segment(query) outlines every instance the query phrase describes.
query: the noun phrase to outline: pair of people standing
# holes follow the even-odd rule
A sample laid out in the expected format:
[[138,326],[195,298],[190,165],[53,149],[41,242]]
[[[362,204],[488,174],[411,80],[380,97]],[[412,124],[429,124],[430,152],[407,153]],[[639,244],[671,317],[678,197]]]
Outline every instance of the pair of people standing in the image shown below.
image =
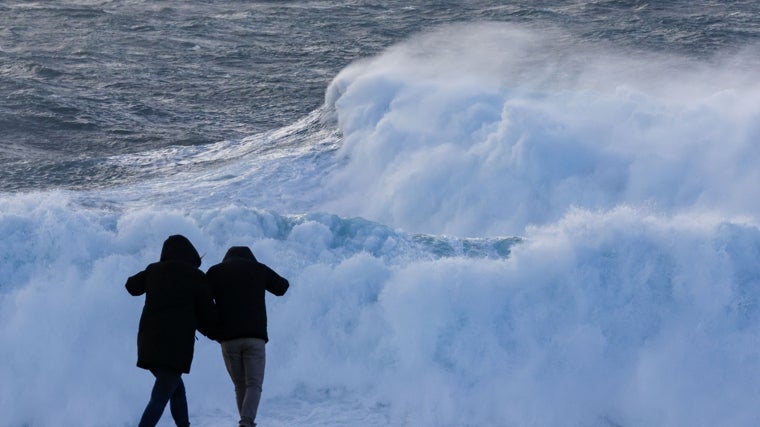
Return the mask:
[[255,419],[261,394],[265,365],[265,345],[268,340],[265,301],[265,291],[281,296],[288,290],[289,283],[266,265],[258,262],[248,247],[240,246],[229,249],[222,262],[210,268],[205,275],[200,269],[201,257],[187,238],[180,235],[172,235],[164,242],[159,262],[153,263],[127,280],[126,288],[133,296],[146,295],[138,332],[138,367],[150,370],[156,379],[149,400],[138,427],[156,426],[168,402],[176,426],[190,426],[184,383],[181,377],[182,373],[189,373],[193,355],[196,330],[208,337],[220,342],[226,367],[234,385],[241,426],[255,426]]

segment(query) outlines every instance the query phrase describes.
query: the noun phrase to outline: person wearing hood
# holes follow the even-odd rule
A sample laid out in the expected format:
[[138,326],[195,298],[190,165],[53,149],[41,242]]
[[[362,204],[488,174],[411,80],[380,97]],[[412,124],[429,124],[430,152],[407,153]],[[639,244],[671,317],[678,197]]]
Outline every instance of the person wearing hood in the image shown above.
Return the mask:
[[250,249],[244,246],[235,246],[228,250],[222,262],[211,267],[206,273],[219,313],[219,327],[217,339],[221,343],[222,353],[226,367],[234,385],[237,406],[240,416],[239,425],[247,427],[256,425],[255,421],[261,395],[265,368],[265,345],[268,341],[265,295],[267,291],[277,296],[283,296],[288,289],[290,283],[265,264],[258,262]]
[[196,330],[213,339],[218,320],[215,306],[204,273],[200,270],[201,258],[189,240],[181,235],[172,235],[164,242],[159,261],[148,265],[146,269],[128,278],[126,288],[131,295],[138,296],[145,294],[145,301],[140,320],[137,341],[138,355],[137,366],[148,370],[156,377],[149,401],[140,420],[139,427],[156,426],[168,402],[172,416],[177,426],[190,426],[184,383],[180,375],[189,373],[193,356]]

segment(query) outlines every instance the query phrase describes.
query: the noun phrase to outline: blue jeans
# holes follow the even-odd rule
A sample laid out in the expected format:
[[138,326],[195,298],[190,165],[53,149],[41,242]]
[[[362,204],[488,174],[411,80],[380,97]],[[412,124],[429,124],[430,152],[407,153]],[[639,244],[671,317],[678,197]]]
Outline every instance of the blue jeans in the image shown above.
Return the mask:
[[265,340],[256,338],[242,338],[222,342],[221,344],[224,361],[235,388],[236,401],[240,416],[239,426],[246,427],[256,427],[255,420],[261,396],[265,370]]
[[181,373],[166,369],[160,368],[150,370],[156,379],[151,394],[150,400],[143,414],[138,427],[154,427],[160,419],[167,403],[170,402],[170,411],[175,422],[178,427],[186,427],[190,425],[189,420],[188,409],[184,384],[181,378]]

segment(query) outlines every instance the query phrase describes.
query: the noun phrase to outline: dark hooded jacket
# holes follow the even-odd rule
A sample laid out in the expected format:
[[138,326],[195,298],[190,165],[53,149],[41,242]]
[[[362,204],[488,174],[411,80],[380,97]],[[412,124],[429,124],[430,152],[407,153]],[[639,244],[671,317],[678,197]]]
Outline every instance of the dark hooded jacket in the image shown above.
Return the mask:
[[201,259],[196,250],[186,237],[179,235],[172,235],[164,242],[159,262],[151,264],[144,270],[127,279],[126,288],[130,294],[136,296],[145,294],[145,302],[140,321],[138,336],[138,357],[137,366],[146,369],[165,368],[189,374],[193,355],[196,329],[211,339],[217,322],[217,313],[204,274],[200,269]]
[[266,265],[258,262],[248,247],[241,246],[229,248],[222,262],[210,268],[206,274],[219,312],[219,327],[217,339],[223,341],[241,338],[260,338],[268,341],[266,308],[265,303],[265,290],[277,296],[285,295],[290,283]]

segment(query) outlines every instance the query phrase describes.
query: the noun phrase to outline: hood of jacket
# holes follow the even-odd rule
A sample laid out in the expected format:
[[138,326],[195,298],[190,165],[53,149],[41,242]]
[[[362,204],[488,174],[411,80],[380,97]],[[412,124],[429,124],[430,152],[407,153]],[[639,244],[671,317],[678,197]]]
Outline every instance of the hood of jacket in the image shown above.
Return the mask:
[[160,257],[160,261],[184,261],[196,267],[200,267],[201,263],[201,259],[197,251],[189,240],[185,237],[181,235],[172,235],[165,240]]
[[229,248],[225,255],[223,260],[226,261],[233,258],[242,258],[254,261],[257,261],[251,250],[245,246],[234,246]]

